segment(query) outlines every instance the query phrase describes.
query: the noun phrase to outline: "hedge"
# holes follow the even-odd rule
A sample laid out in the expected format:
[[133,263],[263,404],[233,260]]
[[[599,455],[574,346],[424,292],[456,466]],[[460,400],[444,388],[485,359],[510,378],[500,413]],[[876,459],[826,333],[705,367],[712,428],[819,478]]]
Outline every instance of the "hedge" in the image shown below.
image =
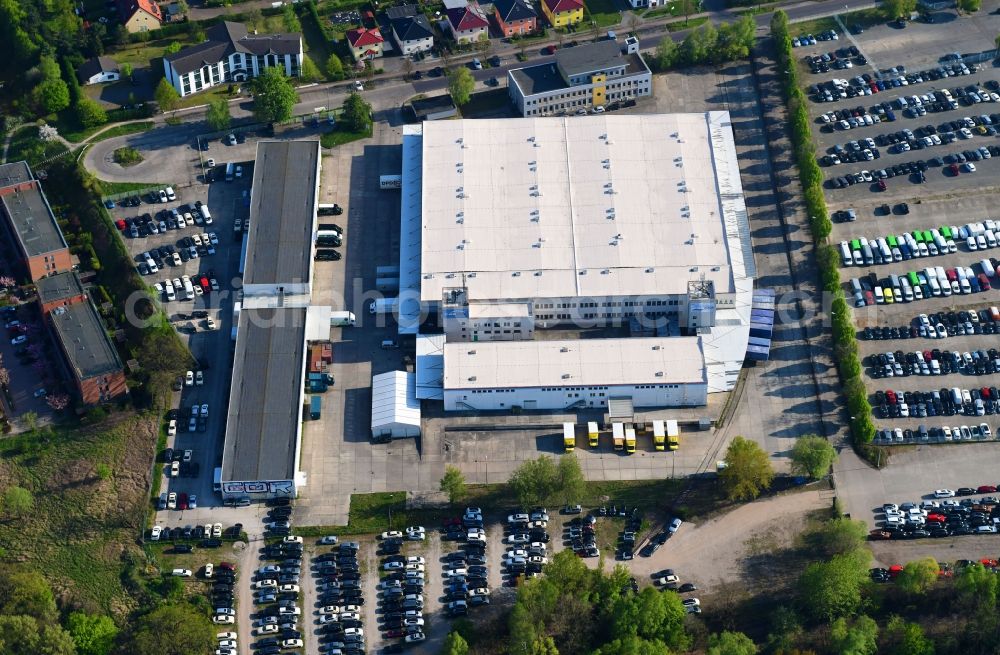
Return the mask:
[[823,191],[823,176],[816,159],[816,148],[812,135],[806,97],[799,83],[798,72],[792,49],[787,14],[780,10],[774,13],[771,22],[771,32],[777,52],[778,70],[787,71],[783,78],[783,88],[789,113],[789,123],[793,150],[803,190],[803,196],[816,249],[816,259],[823,291],[833,296],[830,308],[834,353],[850,416],[850,426],[854,444],[867,457],[872,458],[872,452],[866,448],[873,438],[875,430],[866,388],[861,378],[862,370],[851,311],[841,285],[838,256],[835,249],[825,242],[832,229]]

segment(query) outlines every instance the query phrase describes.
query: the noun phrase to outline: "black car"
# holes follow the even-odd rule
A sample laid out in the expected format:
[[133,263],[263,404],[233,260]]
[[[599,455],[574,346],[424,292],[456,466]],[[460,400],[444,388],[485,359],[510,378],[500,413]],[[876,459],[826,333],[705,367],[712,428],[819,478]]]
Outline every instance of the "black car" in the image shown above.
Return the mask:
[[654,540],[646,544],[640,551],[640,556],[645,557],[650,557],[659,549],[661,544],[658,543]]

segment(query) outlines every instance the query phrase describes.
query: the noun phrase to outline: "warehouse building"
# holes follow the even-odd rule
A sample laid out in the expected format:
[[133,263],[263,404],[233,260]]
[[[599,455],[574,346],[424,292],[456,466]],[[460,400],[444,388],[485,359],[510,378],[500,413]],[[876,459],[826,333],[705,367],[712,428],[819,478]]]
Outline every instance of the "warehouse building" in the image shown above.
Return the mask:
[[244,284],[242,301],[237,308],[233,378],[228,405],[222,465],[216,474],[217,487],[224,499],[249,498],[256,501],[274,497],[294,497],[304,478],[299,468],[305,387],[307,343],[312,340],[329,338],[330,307],[309,307],[312,273],[311,246],[316,227],[319,174],[319,141],[258,142],[251,198],[250,228],[243,241],[242,269]]
[[508,70],[508,94],[517,111],[524,117],[575,114],[622,105],[652,94],[652,74],[640,53],[638,40],[631,36],[623,45],[612,39],[556,51],[555,62],[549,62]]
[[416,396],[416,374],[401,371],[392,371],[372,376],[372,406],[371,433],[373,442],[386,441],[394,439],[420,436],[420,423],[421,417],[420,404]]
[[31,280],[36,281],[45,276],[70,270],[72,263],[70,253],[60,228],[38,181],[34,179],[26,162],[22,162],[0,165],[0,203],[6,231],[16,248],[21,262],[26,269]]
[[[442,399],[448,410],[523,408],[560,409],[576,406],[605,406],[611,397],[631,397],[635,407],[700,405],[709,393],[732,389],[746,356],[750,328],[755,266],[730,117],[726,111],[691,114],[607,115],[424,123],[404,128],[401,218],[399,333],[418,335],[417,396]],[[611,366],[587,366],[586,361],[615,361],[642,363],[626,372]],[[589,329],[611,330],[614,338],[576,338]],[[445,343],[424,341],[431,325],[445,333]]]

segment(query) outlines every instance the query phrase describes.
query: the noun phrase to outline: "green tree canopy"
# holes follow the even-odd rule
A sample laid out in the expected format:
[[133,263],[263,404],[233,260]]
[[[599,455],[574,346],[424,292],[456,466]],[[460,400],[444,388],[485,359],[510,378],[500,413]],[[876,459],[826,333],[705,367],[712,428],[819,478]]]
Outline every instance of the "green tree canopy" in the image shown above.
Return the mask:
[[465,66],[456,68],[449,72],[449,91],[456,105],[460,107],[466,105],[470,99],[475,87],[475,81],[470,71]]
[[559,474],[558,469],[552,458],[546,455],[542,455],[536,459],[526,461],[519,466],[511,476],[508,482],[508,487],[512,496],[517,498],[519,502],[525,505],[534,505],[543,503],[553,496],[559,486]]
[[222,131],[228,129],[231,123],[231,118],[229,104],[224,98],[217,98],[209,101],[206,113],[206,122],[210,129],[214,131]]
[[661,642],[647,640],[635,635],[628,635],[624,637],[617,638],[595,650],[593,655],[671,655],[671,651],[666,645]]
[[100,104],[93,100],[85,97],[80,99],[76,106],[77,119],[80,125],[84,128],[89,128],[98,126],[107,122],[108,118],[106,112]]
[[791,453],[791,464],[793,473],[814,479],[818,479],[825,476],[836,459],[836,451],[827,439],[810,433],[797,439]]
[[670,591],[662,592],[653,587],[646,587],[638,594],[620,597],[617,602],[614,613],[613,635],[619,638],[635,635],[647,640],[659,641],[676,650],[685,650],[690,643],[683,627],[686,611],[677,593]]
[[979,563],[961,569],[955,581],[955,585],[958,590],[960,599],[969,607],[978,607],[991,612],[995,610],[997,604],[998,580],[996,575]]
[[353,92],[345,99],[342,110],[342,120],[350,131],[354,132],[363,133],[370,131],[372,123],[371,112],[372,114],[372,107],[360,94]]
[[289,120],[292,116],[292,111],[295,104],[299,100],[298,95],[283,70],[277,67],[269,67],[252,82],[254,98],[254,105],[253,112],[258,121],[268,123],[279,123]]
[[759,496],[761,492],[769,488],[774,477],[774,471],[767,455],[756,442],[746,439],[741,436],[736,436],[727,450],[725,458],[725,468],[719,473],[730,499],[751,500]]
[[6,489],[3,494],[3,512],[9,516],[18,517],[26,515],[34,508],[34,498],[30,491],[20,486],[11,486]]
[[885,647],[882,652],[892,655],[934,655],[935,650],[933,642],[925,636],[923,629],[919,624],[907,622],[898,616],[892,616],[888,622],[884,634]]
[[929,590],[937,580],[940,567],[937,561],[931,557],[926,557],[914,561],[908,562],[896,579],[896,586],[911,594],[922,594]]
[[67,627],[75,645],[78,655],[109,655],[119,630],[109,616],[101,615],[89,615],[82,612],[72,612],[67,619]]
[[332,80],[336,82],[345,78],[344,67],[341,59],[335,52],[328,57],[325,66],[327,75]]
[[758,648],[751,639],[741,632],[735,632],[725,631],[719,634],[712,634],[709,639],[709,646],[707,651],[707,655],[756,655]]
[[308,82],[318,82],[323,76],[315,62],[307,55],[303,55],[303,60],[300,75],[302,79]]
[[439,655],[468,655],[470,650],[467,642],[458,632],[453,630],[446,636]]
[[799,582],[800,597],[806,611],[815,618],[831,621],[854,612],[861,604],[861,591],[868,579],[867,565],[870,554],[863,551],[856,551],[852,553],[832,557],[829,561],[810,564],[801,575]]
[[[704,23],[689,33],[682,42],[679,49],[680,60],[690,65],[704,63],[713,59],[718,39],[718,33],[715,27],[710,23]],[[687,0],[679,0],[682,2]]]
[[0,615],[26,615],[45,622],[55,622],[57,610],[53,594],[45,578],[39,572],[21,569],[2,569],[0,573]]
[[574,453],[561,455],[557,468],[558,484],[558,494],[563,504],[578,503],[586,488],[586,483],[579,460]]
[[446,465],[445,473],[440,482],[440,490],[448,494],[449,502],[453,504],[462,499],[466,494],[466,484],[464,476],[459,468],[450,465]]
[[655,49],[654,61],[657,69],[662,71],[670,68],[675,62],[677,57],[678,49],[676,42],[672,39],[670,35],[665,35]]
[[37,86],[34,91],[34,100],[39,112],[43,114],[50,114],[59,112],[68,107],[70,103],[70,96],[68,87],[62,79],[56,78],[46,80]]
[[131,655],[186,655],[213,652],[216,642],[216,632],[206,615],[188,604],[169,604],[158,607],[138,620],[133,626],[124,650]]
[[158,84],[154,91],[154,98],[158,105],[161,111],[170,111],[176,108],[180,100],[180,96],[174,87],[163,77]]
[[807,535],[807,540],[816,552],[829,556],[851,553],[864,546],[867,535],[867,525],[862,521],[842,517],[822,522]]
[[831,640],[834,651],[840,655],[874,655],[877,650],[878,627],[875,621],[868,616],[862,615],[850,623],[844,618],[837,619],[831,626]]
[[981,8],[982,0],[957,0],[958,9],[966,13],[973,13],[978,12]]
[[883,0],[882,7],[887,19],[892,20],[902,17],[908,17],[916,8],[917,4],[917,0]]

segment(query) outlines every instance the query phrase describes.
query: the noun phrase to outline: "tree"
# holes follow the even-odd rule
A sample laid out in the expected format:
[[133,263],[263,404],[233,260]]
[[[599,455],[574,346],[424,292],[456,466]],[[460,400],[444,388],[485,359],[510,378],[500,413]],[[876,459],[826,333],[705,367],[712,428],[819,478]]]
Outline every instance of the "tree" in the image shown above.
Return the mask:
[[285,4],[282,11],[282,21],[287,32],[301,32],[302,30],[301,24],[292,4]]
[[553,638],[550,636],[540,636],[532,643],[530,651],[531,655],[560,655]]
[[653,587],[646,587],[638,594],[620,597],[614,607],[612,632],[615,637],[621,638],[633,635],[649,640],[659,640],[674,650],[685,650],[689,642],[683,626],[686,611],[678,594],[669,591],[662,592]]
[[794,474],[815,479],[819,479],[827,475],[831,466],[836,460],[837,456],[834,448],[827,439],[813,434],[800,437],[796,442],[791,453],[791,467]]
[[866,615],[862,615],[849,624],[847,620],[843,618],[838,619],[832,625],[830,634],[834,652],[840,655],[873,655],[877,650],[878,627],[875,621]]
[[677,0],[675,7],[676,6],[678,14],[683,14],[685,18],[685,25],[687,25],[690,14],[696,10],[697,6],[697,0]]
[[0,574],[0,615],[25,615],[46,622],[56,621],[57,616],[57,609],[52,591],[44,577],[38,572],[21,569],[4,569]]
[[822,523],[809,533],[807,540],[814,551],[829,557],[836,555],[854,552],[864,545],[868,530],[867,526],[863,521],[850,519],[845,517],[839,517]]
[[106,111],[95,101],[89,98],[81,98],[76,105],[76,109],[77,119],[83,128],[89,128],[98,126],[106,123],[108,119]]
[[720,634],[714,634],[710,636],[707,655],[756,655],[758,648],[751,639],[741,632],[733,632],[725,631]]
[[464,476],[459,468],[448,465],[445,470],[445,474],[440,481],[440,490],[447,493],[449,498],[449,502],[454,504],[463,498],[466,494],[466,485]]
[[862,550],[848,554],[835,556],[828,561],[811,563],[801,575],[799,581],[800,597],[807,612],[815,618],[829,621],[853,613],[861,603],[861,590],[868,579],[867,563],[870,555]]
[[70,102],[70,96],[68,87],[62,79],[55,78],[46,80],[36,87],[33,93],[35,103],[40,113],[47,114],[52,114],[61,111],[69,106]]
[[131,79],[133,74],[133,65],[127,62],[123,62],[120,66],[120,72],[122,77]]
[[16,486],[11,486],[4,491],[3,498],[3,507],[4,511],[8,516],[17,517],[21,517],[29,513],[34,506],[34,499],[30,491],[22,487]]
[[769,487],[774,477],[774,471],[767,455],[756,442],[737,436],[730,445],[725,456],[725,468],[719,473],[730,499],[752,500]]
[[404,75],[404,80],[408,80],[410,77],[414,69],[414,65],[412,60],[409,57],[405,57],[402,61],[402,68]]
[[300,78],[308,82],[317,82],[322,76],[318,67],[308,55],[304,55],[300,74]]
[[194,653],[211,652],[216,642],[215,631],[207,616],[190,605],[182,604],[161,605],[138,620],[134,625],[125,645],[125,652],[134,655],[187,655]]
[[910,13],[916,10],[917,0],[884,0],[882,4],[885,15],[888,20],[894,20],[903,17],[909,17]]
[[670,68],[675,62],[677,55],[678,46],[668,34],[662,38],[655,51],[654,61],[658,70],[665,70]]
[[225,99],[221,98],[209,101],[206,113],[206,124],[214,131],[221,131],[226,130],[230,127],[231,119],[229,104]]
[[705,63],[714,57],[718,38],[718,33],[715,27],[710,23],[705,23],[691,31],[680,44],[680,59],[686,63],[691,65]]
[[991,612],[995,610],[997,602],[998,584],[998,578],[992,571],[987,569],[981,564],[977,563],[962,569],[955,582],[961,600],[970,607],[977,607]]
[[298,95],[282,69],[275,67],[269,67],[253,81],[252,86],[254,97],[254,105],[253,112],[258,121],[268,123],[279,123],[291,119],[293,106],[299,100]]
[[978,12],[981,8],[982,0],[958,0],[957,5],[961,12],[972,13]]
[[570,453],[562,456],[558,464],[558,493],[563,504],[571,504],[579,501],[585,490],[586,482],[578,459],[575,454]]
[[665,645],[660,642],[647,640],[634,635],[630,635],[623,638],[618,638],[605,644],[595,651],[593,655],[665,655],[670,652]]
[[514,471],[508,482],[508,487],[512,496],[517,498],[519,502],[525,505],[534,505],[543,503],[556,492],[559,482],[559,473],[556,465],[550,457],[543,455],[534,460],[527,460]]
[[629,12],[628,24],[629,30],[632,35],[636,35],[638,27],[641,23],[641,20],[638,15],[633,12]]
[[908,563],[904,566],[903,571],[896,577],[896,586],[911,594],[922,594],[929,590],[937,580],[940,567],[937,561],[931,557],[925,557]]
[[372,110],[371,106],[359,93],[353,92],[345,99],[342,109],[342,120],[350,131],[360,133],[367,133],[371,130],[372,120],[371,116]]
[[449,72],[449,91],[456,105],[460,107],[466,105],[469,101],[475,86],[475,81],[468,69],[464,67],[460,67]]
[[72,612],[67,619],[67,626],[75,644],[78,655],[108,655],[111,651],[118,633],[118,629],[110,617],[103,615],[89,615],[82,612]]
[[446,636],[439,655],[468,655],[469,651],[469,646],[465,639],[456,631],[453,630]]
[[926,637],[922,628],[919,624],[907,622],[898,616],[893,616],[889,621],[885,630],[886,644],[887,648],[883,649],[888,655],[934,655],[934,644]]
[[154,91],[154,98],[158,105],[161,111],[170,111],[177,107],[180,100],[180,95],[172,85],[164,78],[162,78]]
[[330,55],[326,62],[325,68],[328,76],[331,80],[336,81],[342,80],[345,76],[343,63],[340,58],[335,53]]
[[38,414],[33,411],[29,411],[22,414],[21,418],[26,428],[29,432],[33,432],[38,426]]

